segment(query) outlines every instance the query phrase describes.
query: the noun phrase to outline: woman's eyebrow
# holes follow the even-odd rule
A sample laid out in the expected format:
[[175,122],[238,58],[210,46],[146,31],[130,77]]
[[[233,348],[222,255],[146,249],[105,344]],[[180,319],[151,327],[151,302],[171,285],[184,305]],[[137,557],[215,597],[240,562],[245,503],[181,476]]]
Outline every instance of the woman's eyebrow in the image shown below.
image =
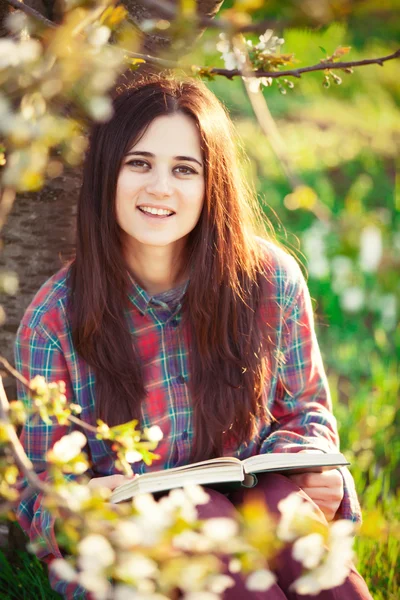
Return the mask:
[[[149,152],[143,151],[131,151],[126,154],[127,157],[132,155],[136,155],[145,156],[150,158],[154,158],[155,156],[154,154]],[[176,156],[175,155],[174,160],[181,160],[193,162],[197,163],[201,168],[203,166],[201,162],[200,162],[196,159],[192,157],[184,156]]]

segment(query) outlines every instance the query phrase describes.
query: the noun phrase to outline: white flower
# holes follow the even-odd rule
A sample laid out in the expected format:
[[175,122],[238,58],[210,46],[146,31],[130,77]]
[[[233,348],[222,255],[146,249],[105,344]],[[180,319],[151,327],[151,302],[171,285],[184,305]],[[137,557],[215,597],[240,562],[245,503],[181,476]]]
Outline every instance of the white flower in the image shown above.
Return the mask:
[[84,571],[79,574],[79,578],[78,580],[81,585],[91,592],[96,600],[106,600],[110,597],[111,585],[107,578],[98,572],[92,571]]
[[349,521],[342,520],[334,522],[330,525],[328,541],[328,550],[323,562],[318,567],[302,576],[293,583],[291,587],[298,593],[303,595],[307,594],[312,595],[318,594],[321,590],[333,588],[342,585],[349,574],[351,563],[353,557],[354,525]]
[[305,568],[312,569],[318,565],[324,555],[325,549],[324,539],[319,533],[313,533],[296,540],[293,545],[292,554],[294,559],[302,563]]
[[210,590],[212,592],[219,595],[223,594],[225,590],[229,588],[234,587],[235,583],[232,577],[222,574],[218,574],[213,576],[208,579],[207,586]]
[[148,440],[152,442],[156,442],[160,441],[163,437],[163,433],[159,426],[156,425],[151,427],[144,430],[144,433]]
[[246,581],[246,586],[248,590],[253,591],[266,591],[275,583],[276,579],[275,575],[270,571],[266,569],[261,569],[250,574]]
[[160,501],[159,504],[169,512],[173,513],[177,510],[179,510],[182,518],[188,522],[194,522],[197,518],[197,512],[196,508],[191,500],[185,493],[183,490],[178,488],[171,491],[168,496],[164,496]]
[[68,582],[72,581],[76,579],[78,574],[76,570],[65,560],[61,558],[55,558],[51,563],[49,568],[54,571],[57,577],[64,580]]
[[8,68],[10,66],[14,66],[18,64],[18,48],[16,42],[6,38],[2,38],[0,41],[0,69],[4,68]]
[[368,272],[375,272],[379,266],[382,256],[383,249],[382,234],[380,229],[374,225],[369,225],[362,230],[360,238],[360,247],[359,262],[363,271]]
[[97,27],[91,32],[88,38],[89,43],[96,47],[102,46],[108,42],[111,32],[108,27],[103,25],[104,26]]
[[32,62],[38,59],[42,52],[42,47],[39,41],[34,39],[28,39],[23,41],[19,44],[18,55],[20,62]]
[[240,560],[236,558],[234,558],[230,560],[229,565],[229,571],[232,573],[238,573],[241,571],[242,567]]
[[129,549],[138,544],[142,541],[143,537],[143,532],[139,528],[137,524],[131,520],[120,520],[115,526],[114,530],[111,534],[111,539],[119,548],[124,549]]
[[109,98],[99,96],[95,96],[90,98],[88,104],[88,111],[91,117],[98,121],[107,121],[113,114],[113,110],[111,102]]
[[278,503],[278,509],[282,515],[278,524],[277,531],[278,539],[289,542],[295,540],[298,534],[296,524],[305,519],[315,519],[315,515],[313,507],[311,503],[304,500],[300,495],[295,492],[293,492]]
[[238,526],[237,522],[229,518],[221,517],[219,518],[214,518],[208,519],[202,524],[202,528],[203,534],[207,536],[210,539],[217,542],[224,542],[228,541],[238,534]]
[[133,552],[124,552],[119,554],[117,564],[115,568],[115,572],[116,576],[126,581],[133,581],[157,576],[158,571],[157,564],[152,560],[141,554]]
[[216,44],[216,48],[219,52],[224,53],[226,53],[230,51],[231,46],[229,41],[224,33],[220,33],[219,35],[220,41]]
[[179,549],[183,551],[201,553],[208,552],[212,550],[213,544],[211,540],[197,532],[189,530],[186,530],[174,537],[172,543],[174,548]]
[[279,46],[281,46],[284,42],[284,38],[278,38],[277,36],[273,36],[273,30],[267,29],[263,35],[259,36],[259,43],[255,47],[262,52],[260,53],[266,55],[271,54],[275,54]]
[[87,444],[87,440],[83,432],[75,431],[70,434],[64,436],[58,441],[54,445],[52,449],[52,453],[55,458],[60,461],[66,463],[73,459],[80,454],[82,448]]
[[206,491],[205,493],[203,486],[198,485],[188,485],[184,487],[184,491],[187,496],[192,503],[196,505],[203,505],[208,503],[210,498]]
[[166,529],[171,526],[174,521],[174,507],[172,507],[164,501],[168,497],[164,497],[157,503],[151,494],[140,494],[133,499],[133,505],[139,514],[135,517],[135,524],[138,526],[142,540],[142,544],[149,547],[157,544]]
[[340,297],[340,303],[343,309],[349,312],[355,313],[359,311],[363,308],[365,301],[365,295],[364,291],[361,287],[353,286],[343,290],[343,291]]
[[225,68],[229,70],[233,70],[238,68],[238,66],[235,55],[233,52],[227,52],[222,54],[222,59],[224,60]]
[[92,494],[91,489],[87,486],[83,485],[73,482],[69,482],[57,490],[59,495],[63,498],[69,509],[73,511],[78,512],[82,509],[83,505],[89,501]]
[[261,82],[260,78],[252,77],[243,77],[243,79],[247,84],[248,88],[251,93],[258,93],[260,88]]
[[106,538],[99,534],[90,534],[79,542],[78,547],[79,558],[78,559],[78,564],[83,571],[100,571],[112,565],[115,559],[115,553],[112,547]]
[[205,582],[209,574],[209,568],[210,566],[208,562],[201,559],[199,560],[193,559],[185,565],[185,568],[181,570],[179,582],[179,585],[182,590],[186,592],[195,592],[204,589]]
[[141,454],[138,451],[134,450],[130,450],[125,453],[125,457],[127,461],[127,462],[132,463],[141,461],[143,458]]

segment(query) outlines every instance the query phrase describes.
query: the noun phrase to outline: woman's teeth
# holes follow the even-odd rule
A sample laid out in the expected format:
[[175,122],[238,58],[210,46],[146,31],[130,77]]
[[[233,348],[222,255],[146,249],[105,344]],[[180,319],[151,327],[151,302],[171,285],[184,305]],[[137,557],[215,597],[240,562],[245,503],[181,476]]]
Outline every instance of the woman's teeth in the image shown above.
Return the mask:
[[172,211],[164,209],[157,209],[152,207],[140,206],[139,209],[140,210],[145,213],[161,216],[169,216],[175,213]]

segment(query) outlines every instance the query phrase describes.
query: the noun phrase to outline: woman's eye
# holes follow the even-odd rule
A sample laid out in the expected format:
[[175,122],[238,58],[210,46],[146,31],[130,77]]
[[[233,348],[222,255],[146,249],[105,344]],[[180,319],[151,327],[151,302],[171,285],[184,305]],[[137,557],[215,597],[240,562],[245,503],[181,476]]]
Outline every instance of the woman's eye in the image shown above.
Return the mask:
[[185,166],[177,166],[175,170],[182,174],[187,175],[192,174],[196,174],[197,172],[193,169],[189,167]]
[[148,163],[144,161],[136,159],[135,159],[127,162],[126,164],[133,167],[149,167]]

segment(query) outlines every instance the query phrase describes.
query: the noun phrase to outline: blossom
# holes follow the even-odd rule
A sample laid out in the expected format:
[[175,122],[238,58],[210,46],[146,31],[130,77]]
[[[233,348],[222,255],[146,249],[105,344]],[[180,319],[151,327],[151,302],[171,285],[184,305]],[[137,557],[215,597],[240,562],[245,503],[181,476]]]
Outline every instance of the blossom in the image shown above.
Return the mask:
[[89,99],[87,107],[88,112],[92,118],[98,121],[107,121],[113,114],[113,110],[112,105],[110,99],[105,97],[99,96],[94,96]]
[[186,530],[174,537],[172,542],[174,547],[183,551],[200,553],[205,552],[211,551],[213,547],[213,544],[211,540],[197,532],[189,530]]
[[157,564],[151,559],[137,552],[123,552],[118,555],[118,560],[114,572],[117,577],[126,581],[134,581],[156,576],[158,572]]
[[141,461],[143,457],[142,456],[139,451],[134,450],[130,450],[125,453],[125,457],[128,463],[132,463]]
[[104,26],[97,27],[92,31],[88,37],[89,43],[93,45],[98,47],[102,46],[107,43],[111,34],[111,30],[106,26],[102,25]]
[[78,573],[65,559],[61,558],[57,558],[52,561],[50,565],[50,569],[55,573],[57,577],[65,581],[70,582],[76,580]]
[[293,492],[278,503],[278,509],[282,515],[277,528],[277,535],[279,540],[291,542],[296,539],[298,532],[298,527],[304,520],[311,519],[315,520],[315,513],[312,504],[306,501],[297,493]]
[[54,445],[51,451],[49,451],[51,458],[61,462],[66,463],[75,458],[79,455],[82,449],[87,444],[87,440],[84,434],[78,431],[75,431],[70,434],[64,436],[58,441]]
[[115,525],[113,530],[111,534],[111,540],[115,545],[124,550],[129,549],[138,544],[142,541],[143,537],[143,533],[138,526],[133,520],[119,520]]
[[160,441],[163,437],[163,433],[160,427],[158,426],[153,426],[145,429],[144,432],[145,435],[149,441],[156,442]]
[[382,234],[380,229],[374,225],[368,225],[362,230],[360,238],[360,245],[359,262],[363,271],[368,272],[375,272],[379,266],[382,256],[383,249]]
[[224,517],[216,518],[207,519],[202,525],[202,530],[204,534],[210,539],[217,542],[224,542],[228,541],[234,537],[238,532],[238,526],[237,522],[232,519]]
[[352,522],[345,520],[340,520],[332,523],[329,529],[329,533],[326,553],[320,565],[316,568],[297,579],[291,586],[298,594],[303,594],[316,595],[325,589],[330,589],[342,585],[349,574],[351,563],[353,556],[354,526]]
[[231,587],[234,587],[235,583],[232,577],[224,574],[219,574],[212,576],[208,580],[207,585],[212,593],[219,594],[219,595],[223,594],[225,590]]
[[210,498],[209,496],[202,486],[198,485],[188,485],[184,487],[184,491],[186,495],[194,505],[203,505],[208,503]]
[[275,575],[270,571],[266,569],[260,569],[250,574],[246,581],[246,586],[248,590],[253,591],[266,591],[275,583],[276,579]]
[[259,43],[254,47],[262,52],[260,53],[265,55],[271,54],[276,54],[278,47],[284,44],[284,39],[273,35],[273,30],[267,29],[264,34],[259,36]]
[[312,569],[316,567],[319,563],[324,554],[325,550],[324,540],[321,534],[313,533],[296,540],[293,544],[292,555],[294,559],[302,563],[305,568]]
[[78,543],[78,554],[79,552],[78,563],[79,567],[84,571],[93,571],[98,572],[112,565],[115,559],[115,553],[111,545],[105,537],[99,534],[89,534]]

